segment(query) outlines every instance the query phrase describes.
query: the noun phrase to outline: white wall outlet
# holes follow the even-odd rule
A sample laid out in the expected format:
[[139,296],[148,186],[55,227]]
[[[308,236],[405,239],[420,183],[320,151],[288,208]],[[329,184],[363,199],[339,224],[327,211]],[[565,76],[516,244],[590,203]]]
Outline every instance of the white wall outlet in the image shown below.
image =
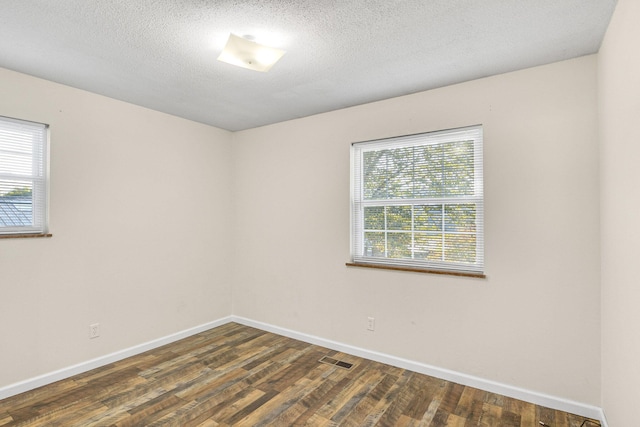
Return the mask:
[[99,323],[96,323],[89,325],[89,338],[91,339],[96,338],[100,336],[100,325]]
[[372,331],[376,330],[375,329],[375,318],[373,317],[368,317],[367,320],[367,330]]

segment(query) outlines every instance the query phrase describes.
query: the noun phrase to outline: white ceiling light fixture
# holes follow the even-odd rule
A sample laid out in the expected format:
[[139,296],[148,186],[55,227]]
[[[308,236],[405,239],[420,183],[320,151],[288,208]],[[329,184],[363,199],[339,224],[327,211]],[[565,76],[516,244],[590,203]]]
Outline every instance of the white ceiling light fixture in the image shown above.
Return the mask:
[[270,70],[271,68],[286,52],[282,50],[262,45],[247,38],[251,36],[241,37],[230,33],[229,38],[223,50],[217,59],[220,61],[241,67],[257,71],[265,72]]

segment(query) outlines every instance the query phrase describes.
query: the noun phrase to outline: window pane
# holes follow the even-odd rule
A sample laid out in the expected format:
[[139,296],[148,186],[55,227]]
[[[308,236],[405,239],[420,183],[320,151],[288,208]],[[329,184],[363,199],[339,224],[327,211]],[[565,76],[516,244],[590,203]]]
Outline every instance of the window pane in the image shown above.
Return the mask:
[[413,196],[413,184],[414,180],[413,169],[413,147],[402,148],[363,152],[363,159],[364,199],[368,200],[410,198]]
[[365,230],[384,230],[385,224],[384,211],[384,207],[380,206],[373,207],[364,207],[364,226]]
[[412,253],[411,248],[411,233],[388,233],[387,237],[388,243],[388,251],[387,256],[390,258],[411,258]]
[[14,121],[0,127],[0,174],[8,174],[28,176],[32,175],[33,159],[33,144],[37,142],[37,138],[30,126],[24,127]]
[[414,208],[414,229],[417,231],[442,231],[442,205],[416,205]]
[[442,197],[443,193],[444,177],[444,157],[443,144],[430,145],[420,146],[415,148],[414,183],[414,197]]
[[474,204],[459,204],[457,205],[445,205],[445,231],[450,232],[476,232],[476,208]]
[[365,232],[364,243],[364,255],[372,257],[385,257],[385,232]]
[[476,263],[476,239],[475,235],[459,235],[445,234],[445,261],[465,263]]
[[27,196],[31,197],[32,193],[32,182],[27,180],[0,180],[0,197],[15,197],[20,196],[22,197]]
[[474,194],[474,148],[473,141],[460,141],[446,144],[444,167],[444,196],[470,196]]
[[379,150],[377,151],[367,151],[363,153],[363,192],[365,200],[387,199],[387,194],[388,176],[386,164],[389,154],[389,150]]
[[414,259],[424,259],[434,261],[442,260],[442,234],[430,234],[416,233],[415,238]]
[[391,150],[391,154],[388,165],[389,187],[387,198],[392,199],[413,198],[413,147],[408,147]]
[[0,149],[0,173],[4,174],[8,174],[28,176],[32,175],[32,169],[33,163],[31,153],[23,153],[13,150]]
[[422,197],[437,197],[468,196],[474,194],[474,141],[458,141],[437,144],[363,152],[364,172],[364,196],[365,200],[383,199],[396,199]]
[[33,220],[32,209],[33,205],[32,198],[32,184],[28,181],[12,181],[4,180],[0,182],[0,227],[29,227],[33,225]]
[[387,209],[387,230],[412,230],[412,219],[411,206],[388,206]]

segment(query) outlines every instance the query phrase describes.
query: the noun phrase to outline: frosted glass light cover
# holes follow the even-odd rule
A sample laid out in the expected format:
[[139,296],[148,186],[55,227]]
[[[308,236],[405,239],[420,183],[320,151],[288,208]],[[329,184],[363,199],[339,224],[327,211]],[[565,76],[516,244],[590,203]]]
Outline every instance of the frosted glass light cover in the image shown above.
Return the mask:
[[285,51],[278,49],[262,45],[253,41],[231,34],[230,35],[225,47],[217,59],[224,62],[241,67],[257,71],[266,72],[285,54]]

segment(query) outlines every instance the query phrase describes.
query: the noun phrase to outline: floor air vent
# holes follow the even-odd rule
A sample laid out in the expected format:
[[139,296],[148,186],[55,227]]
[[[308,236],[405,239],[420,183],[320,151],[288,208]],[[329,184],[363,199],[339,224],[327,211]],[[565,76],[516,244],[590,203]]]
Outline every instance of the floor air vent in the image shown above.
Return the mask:
[[354,364],[335,359],[327,356],[323,356],[319,361],[319,362],[327,364],[334,365],[347,370],[352,368]]

